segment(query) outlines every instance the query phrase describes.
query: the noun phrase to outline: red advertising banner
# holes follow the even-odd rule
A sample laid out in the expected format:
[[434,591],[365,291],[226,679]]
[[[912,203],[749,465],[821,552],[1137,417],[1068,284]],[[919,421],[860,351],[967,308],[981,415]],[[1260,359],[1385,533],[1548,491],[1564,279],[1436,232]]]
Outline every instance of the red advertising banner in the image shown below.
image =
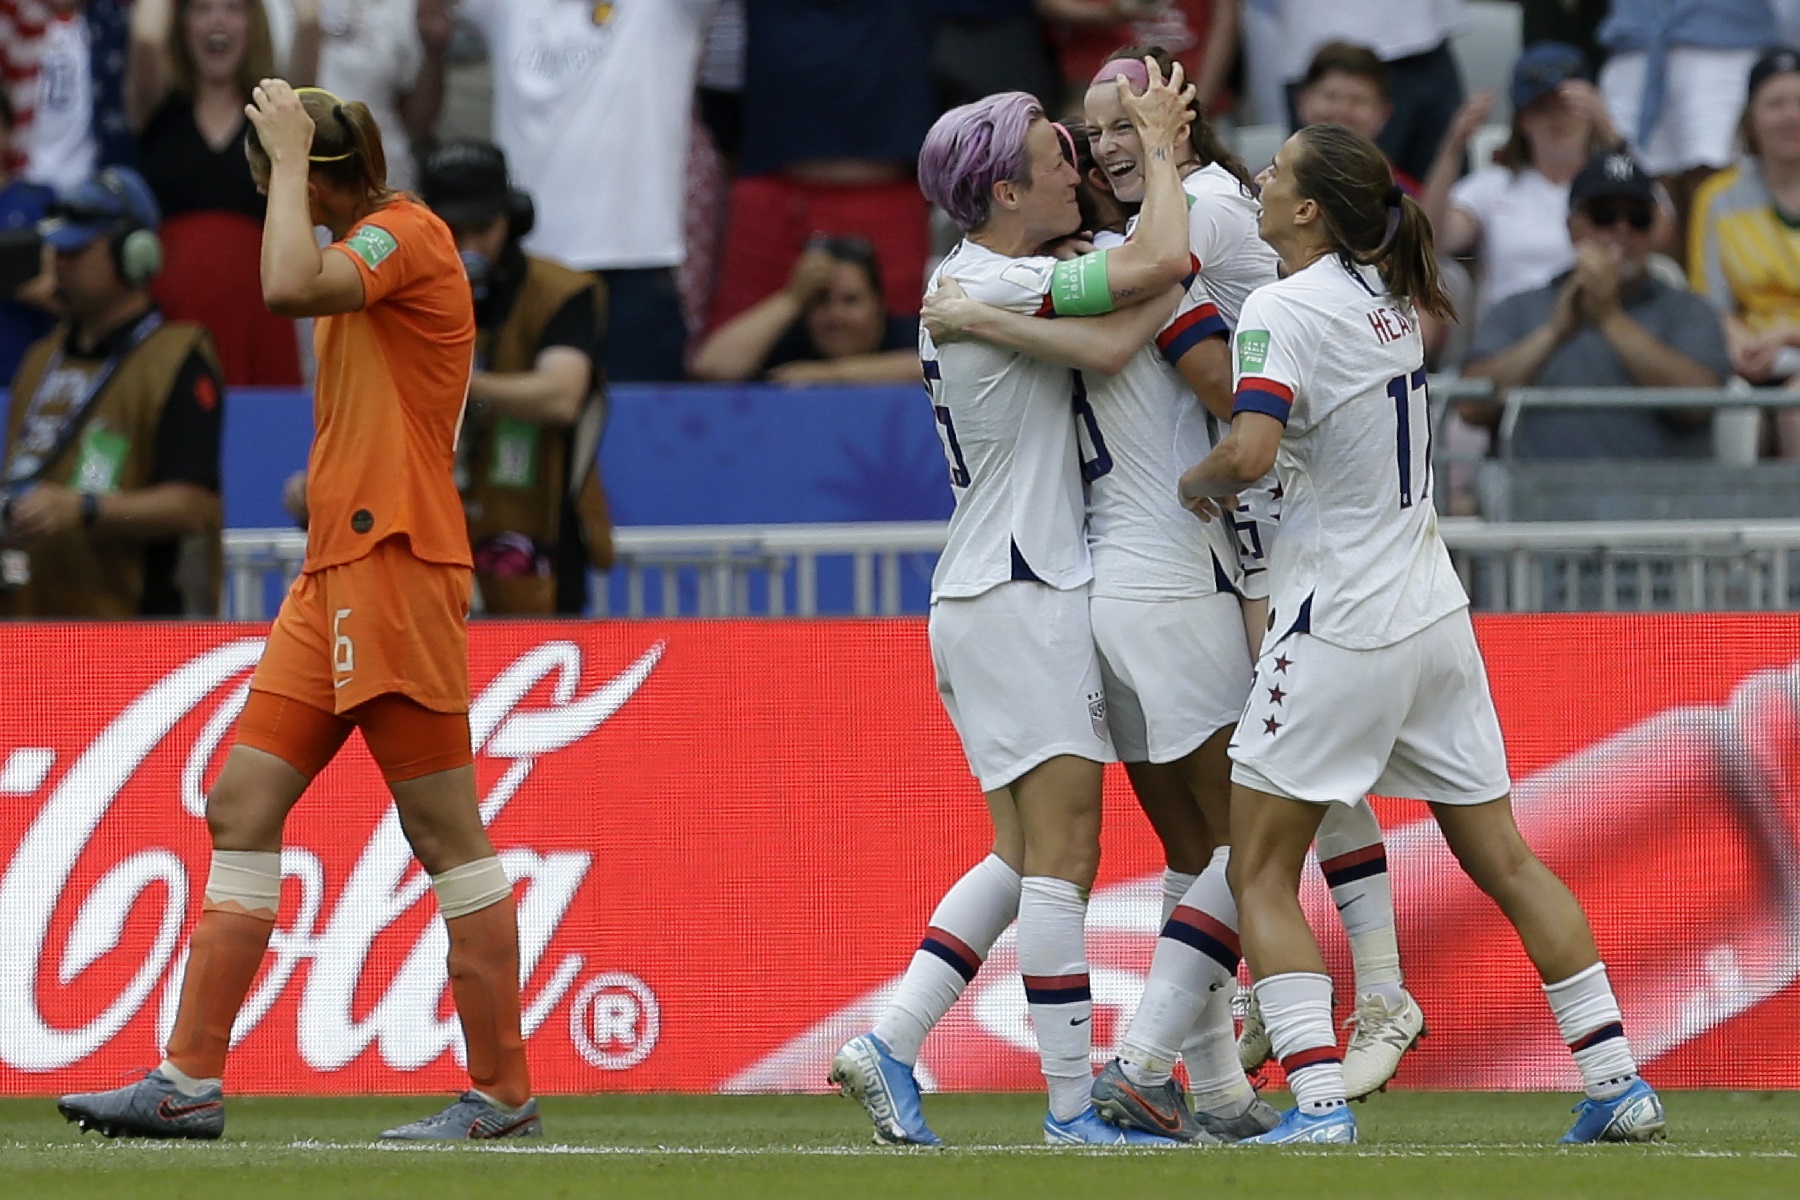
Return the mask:
[[[821,1089],[830,1052],[866,1024],[910,957],[934,901],[988,845],[983,805],[935,697],[923,621],[478,624],[471,637],[477,770],[485,817],[519,890],[528,1046],[541,1091]],[[1800,622],[1783,616],[1491,617],[1477,622],[1507,734],[1525,835],[1587,904],[1647,1074],[1661,1086],[1800,1087],[1800,746]],[[104,1085],[159,1058],[207,868],[204,791],[220,765],[261,643],[257,627],[190,625],[47,625],[0,628],[0,1094],[36,1095]],[[461,1044],[447,997],[444,933],[373,764],[354,738],[289,819],[280,930],[239,1026],[227,1083],[237,1092],[354,1093],[456,1090]],[[1408,984],[1425,1007],[1433,1034],[1401,1067],[1400,1087],[1570,1088],[1576,1081],[1529,966],[1494,907],[1462,878],[1418,805],[1383,801]],[[1157,929],[1160,855],[1120,776],[1109,780],[1103,865],[1089,921],[1099,1054],[1105,1055],[1135,1001]],[[921,1060],[928,1087],[993,1090],[1040,1086],[1009,932]],[[1347,982],[1341,934],[1320,879],[1309,869],[1307,906]]]

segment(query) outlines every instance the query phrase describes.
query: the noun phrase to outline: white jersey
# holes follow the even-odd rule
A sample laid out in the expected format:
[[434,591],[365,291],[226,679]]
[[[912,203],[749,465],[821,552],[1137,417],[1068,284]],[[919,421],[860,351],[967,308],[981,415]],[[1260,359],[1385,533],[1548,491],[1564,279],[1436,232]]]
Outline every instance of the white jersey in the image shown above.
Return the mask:
[[[974,597],[1011,580],[1034,579],[1059,590],[1084,586],[1093,576],[1084,530],[1083,463],[1076,430],[1075,405],[1081,390],[1080,373],[977,341],[961,341],[938,347],[921,327],[920,356],[939,434],[948,460],[955,502],[945,547],[932,578],[932,599]],[[972,299],[1011,311],[1043,315],[1052,311],[1051,292],[1058,262],[1050,257],[1007,258],[966,239],[941,263],[926,285],[928,295],[945,276],[953,276]]]
[[[1164,347],[1189,344],[1185,339],[1222,331],[1216,311],[1199,280],[1193,279],[1169,323],[1153,342],[1140,349],[1117,375],[1084,374],[1085,402],[1077,397],[1077,416],[1084,421],[1096,456],[1088,468],[1088,528],[1096,597],[1142,600],[1189,599],[1235,589],[1238,577],[1236,554],[1218,523],[1201,522],[1177,501],[1177,483],[1182,472],[1205,457],[1211,442],[1204,406],[1164,359]],[[1123,243],[1121,237],[1103,234],[1095,239],[1098,249]]]
[[1190,251],[1198,262],[1201,279],[1228,326],[1236,327],[1243,305],[1254,290],[1278,279],[1279,257],[1258,233],[1259,206],[1235,176],[1215,162],[1188,175],[1182,182],[1188,197]]
[[1254,294],[1245,306],[1235,337],[1237,411],[1260,411],[1284,421],[1286,428],[1275,464],[1283,489],[1282,531],[1270,565],[1271,629],[1276,637],[1298,630],[1347,649],[1372,649],[1397,643],[1469,603],[1438,531],[1432,488],[1429,415],[1422,343],[1413,308],[1388,297],[1374,268],[1348,268],[1334,255],[1329,255]]

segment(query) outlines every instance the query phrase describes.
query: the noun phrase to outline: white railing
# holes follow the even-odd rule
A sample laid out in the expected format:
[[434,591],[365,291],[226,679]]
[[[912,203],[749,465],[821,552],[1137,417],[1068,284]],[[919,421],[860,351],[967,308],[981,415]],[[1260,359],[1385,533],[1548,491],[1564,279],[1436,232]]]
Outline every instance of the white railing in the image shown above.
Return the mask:
[[[1800,521],[1491,523],[1455,517],[1439,524],[1477,607],[1492,611],[1774,609],[1800,608]],[[595,576],[596,615],[629,617],[744,616],[885,615],[922,611],[923,581],[944,541],[945,526],[937,521],[887,523],[749,526],[630,527],[616,530],[613,581]],[[304,556],[304,535],[295,530],[233,530],[226,532],[227,617],[265,620]],[[821,568],[849,577],[836,604],[821,603]]]

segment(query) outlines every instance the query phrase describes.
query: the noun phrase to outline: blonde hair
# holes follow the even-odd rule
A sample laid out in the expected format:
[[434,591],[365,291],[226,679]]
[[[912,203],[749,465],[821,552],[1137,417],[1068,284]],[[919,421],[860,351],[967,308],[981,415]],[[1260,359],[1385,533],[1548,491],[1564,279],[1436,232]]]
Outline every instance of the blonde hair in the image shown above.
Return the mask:
[[[387,184],[387,165],[379,127],[364,102],[343,100],[322,88],[305,87],[295,89],[295,94],[314,123],[315,130],[309,158],[311,178],[361,196],[371,203],[382,204],[394,196]],[[266,184],[271,170],[271,163],[252,125],[246,134],[246,153],[254,179]]]
[[[272,38],[266,11],[261,0],[242,0],[249,16],[249,33],[244,55],[235,75],[239,93],[247,100],[260,80],[275,75],[275,62]],[[195,95],[198,88],[198,68],[189,46],[186,31],[186,16],[195,0],[176,0],[166,47],[173,90],[189,96]]]

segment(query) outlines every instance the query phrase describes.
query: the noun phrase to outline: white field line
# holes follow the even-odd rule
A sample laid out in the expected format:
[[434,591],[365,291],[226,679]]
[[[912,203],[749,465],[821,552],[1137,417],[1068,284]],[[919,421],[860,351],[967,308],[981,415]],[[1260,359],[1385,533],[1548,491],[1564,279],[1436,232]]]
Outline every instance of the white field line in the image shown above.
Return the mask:
[[[574,1145],[555,1143],[439,1144],[392,1142],[327,1142],[299,1140],[283,1144],[228,1143],[204,1144],[131,1140],[111,1145],[99,1142],[49,1143],[0,1142],[0,1151],[79,1153],[85,1145],[90,1153],[184,1152],[199,1155],[231,1149],[325,1155],[370,1152],[409,1154],[477,1153],[506,1155],[598,1157],[841,1158],[884,1157],[970,1158],[1068,1153],[1090,1156],[1159,1156],[1182,1153],[1218,1155],[1255,1155],[1263,1152],[1250,1148],[1211,1147],[1181,1150],[1166,1149],[998,1144],[927,1148],[899,1148],[869,1145],[710,1146]],[[1532,1143],[1407,1144],[1388,1143],[1340,1147],[1289,1147],[1304,1154],[1377,1159],[1544,1158],[1635,1153],[1654,1158],[1774,1160],[1800,1159],[1800,1151],[1739,1151],[1664,1144],[1626,1151],[1603,1147],[1566,1148]]]

